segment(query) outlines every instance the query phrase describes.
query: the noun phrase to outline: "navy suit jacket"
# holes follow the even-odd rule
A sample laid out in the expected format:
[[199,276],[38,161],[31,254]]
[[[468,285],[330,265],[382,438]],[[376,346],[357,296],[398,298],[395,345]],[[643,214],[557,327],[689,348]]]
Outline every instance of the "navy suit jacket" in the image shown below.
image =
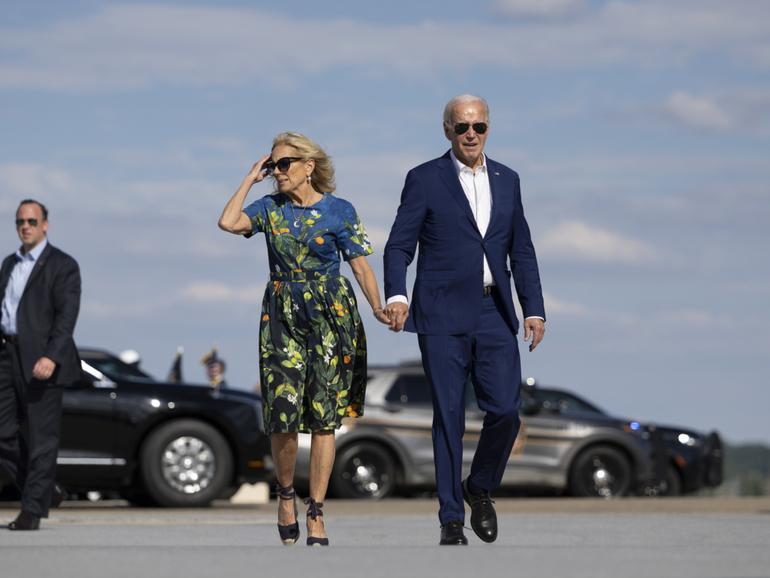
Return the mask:
[[492,209],[489,225],[484,237],[479,231],[449,152],[441,157],[423,164],[409,171],[402,193],[400,205],[384,253],[384,278],[386,299],[396,295],[408,295],[406,288],[406,272],[419,242],[416,280],[411,298],[410,313],[404,329],[412,332],[443,335],[469,333],[476,329],[482,306],[483,292],[483,256],[486,255],[495,282],[502,296],[505,317],[512,331],[517,332],[518,324],[513,303],[511,276],[525,317],[538,316],[546,318],[537,261],[528,226],[523,211],[518,173],[487,157],[487,168],[492,199]]

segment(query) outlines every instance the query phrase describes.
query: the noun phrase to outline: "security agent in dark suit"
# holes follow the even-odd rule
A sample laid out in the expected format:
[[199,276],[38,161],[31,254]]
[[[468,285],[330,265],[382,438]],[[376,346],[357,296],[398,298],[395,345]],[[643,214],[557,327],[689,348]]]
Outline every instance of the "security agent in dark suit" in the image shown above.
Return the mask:
[[47,242],[48,217],[47,210],[40,202],[24,199],[16,212],[16,229],[22,244],[18,251],[4,259],[0,272],[0,296],[2,300],[0,326],[0,465],[4,467],[15,481],[21,493],[21,513],[7,527],[12,530],[38,530],[41,517],[47,517],[51,501],[60,501],[61,497],[54,484],[60,433],[63,387],[80,379],[80,362],[73,335],[80,305],[81,281],[78,264],[74,259]]

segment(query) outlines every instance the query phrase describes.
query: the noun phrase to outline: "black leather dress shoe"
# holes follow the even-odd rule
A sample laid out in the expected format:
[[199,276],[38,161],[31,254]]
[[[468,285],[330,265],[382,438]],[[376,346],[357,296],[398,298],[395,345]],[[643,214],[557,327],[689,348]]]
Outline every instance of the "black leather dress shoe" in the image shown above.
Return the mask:
[[8,529],[14,531],[31,531],[39,529],[40,521],[40,517],[26,512],[22,511],[15,520],[8,524]]
[[485,542],[491,543],[496,540],[498,532],[497,518],[493,503],[488,492],[483,492],[479,494],[471,493],[468,484],[468,478],[462,484],[464,499],[471,507],[471,527],[479,538]]
[[50,505],[51,508],[55,508],[59,507],[66,497],[66,493],[64,489],[58,484],[54,484]]
[[440,545],[467,545],[468,542],[463,530],[463,522],[459,521],[451,521],[441,526],[441,536]]

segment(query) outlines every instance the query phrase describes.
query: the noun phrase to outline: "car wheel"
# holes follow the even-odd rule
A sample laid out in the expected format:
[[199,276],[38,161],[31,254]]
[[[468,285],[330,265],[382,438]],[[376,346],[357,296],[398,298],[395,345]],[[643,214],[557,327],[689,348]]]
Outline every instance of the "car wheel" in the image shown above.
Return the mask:
[[570,478],[570,491],[574,496],[587,497],[601,497],[608,498],[622,496],[627,494],[631,485],[632,471],[631,465],[627,457],[620,451],[610,446],[604,445],[597,445],[587,449],[580,453],[573,463]]
[[225,488],[223,492],[220,493],[217,497],[217,499],[222,500],[230,500],[240,489],[242,485],[238,484],[236,485],[232,485]]
[[393,494],[396,488],[397,465],[394,458],[382,445],[371,442],[356,442],[347,446],[338,454],[332,474],[331,479],[333,491],[336,497],[348,499],[381,499]]
[[181,419],[164,424],[151,433],[141,449],[141,478],[147,494],[160,505],[176,507],[194,507],[205,506],[222,494],[231,483],[233,474],[233,459],[228,444],[222,435],[210,425],[196,420]]

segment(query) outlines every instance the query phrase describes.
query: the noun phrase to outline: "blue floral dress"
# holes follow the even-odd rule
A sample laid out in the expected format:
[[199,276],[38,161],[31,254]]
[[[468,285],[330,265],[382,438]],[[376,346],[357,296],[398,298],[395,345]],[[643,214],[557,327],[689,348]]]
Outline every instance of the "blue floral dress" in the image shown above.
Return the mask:
[[263,298],[260,328],[260,378],[266,429],[268,433],[306,432],[338,429],[343,418],[363,415],[366,378],[366,340],[353,289],[349,281],[340,274],[340,254],[347,260],[372,253],[373,249],[352,204],[328,193],[313,206],[304,208],[293,205],[286,194],[278,193],[259,199],[244,209],[252,224],[251,236],[258,232],[264,232],[268,251],[271,279]]

